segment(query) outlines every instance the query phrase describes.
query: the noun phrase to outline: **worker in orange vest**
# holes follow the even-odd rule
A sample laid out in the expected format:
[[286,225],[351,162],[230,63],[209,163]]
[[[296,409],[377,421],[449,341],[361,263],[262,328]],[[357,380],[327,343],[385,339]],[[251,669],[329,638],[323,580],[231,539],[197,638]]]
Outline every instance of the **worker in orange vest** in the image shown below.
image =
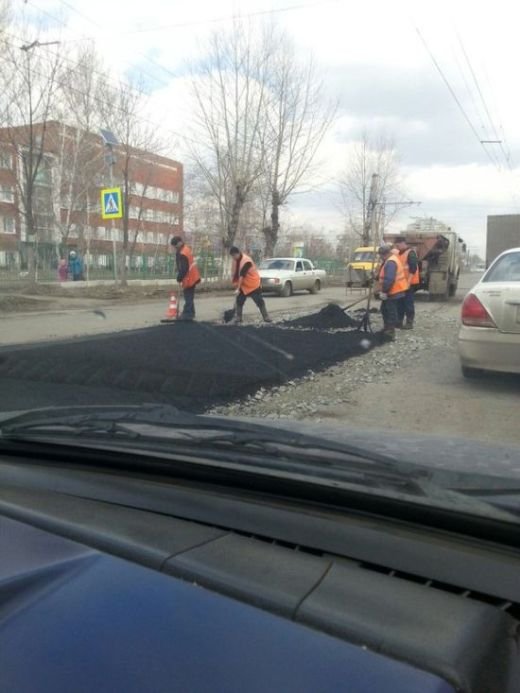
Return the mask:
[[386,243],[377,250],[381,261],[376,288],[376,293],[379,297],[381,301],[381,312],[384,324],[383,331],[383,336],[391,340],[395,340],[395,330],[398,323],[398,303],[404,296],[408,288],[408,283],[405,276],[404,270],[398,255],[392,253],[392,247]]
[[417,254],[413,248],[409,247],[404,237],[397,237],[394,242],[395,246],[399,253],[399,258],[403,267],[407,281],[409,286],[403,298],[399,301],[398,308],[398,327],[404,329],[413,329],[415,317],[414,295],[417,287],[420,282],[419,266]]
[[195,289],[201,280],[200,274],[191,250],[184,242],[180,236],[174,236],[171,240],[171,244],[176,252],[177,282],[180,283],[183,289],[184,305],[180,320],[193,321],[195,317],[195,308],[194,303]]
[[265,322],[272,323],[267,311],[261,288],[261,279],[258,271],[251,257],[242,252],[238,247],[234,246],[230,248],[230,254],[233,260],[232,275],[232,281],[237,290],[236,307],[236,317],[235,322],[238,324],[242,323],[243,315],[243,307],[247,298],[251,297],[259,309]]

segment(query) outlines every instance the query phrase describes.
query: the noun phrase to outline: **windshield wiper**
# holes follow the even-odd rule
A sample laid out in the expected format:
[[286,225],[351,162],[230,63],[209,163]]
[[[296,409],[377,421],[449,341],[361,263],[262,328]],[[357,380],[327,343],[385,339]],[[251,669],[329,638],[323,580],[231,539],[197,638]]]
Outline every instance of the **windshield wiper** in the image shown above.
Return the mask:
[[209,460],[222,469],[260,474],[297,477],[309,483],[338,486],[342,484],[392,491],[414,497],[421,497],[444,503],[462,504],[469,512],[493,508],[460,488],[460,474],[403,461],[349,444],[267,425],[209,416],[200,416],[181,411],[169,405],[140,405],[136,406],[100,406],[44,409],[13,415],[0,420],[0,442],[40,441],[69,444],[76,442],[83,446],[110,449],[115,447],[142,453],[158,452],[165,458],[182,455],[198,462]]

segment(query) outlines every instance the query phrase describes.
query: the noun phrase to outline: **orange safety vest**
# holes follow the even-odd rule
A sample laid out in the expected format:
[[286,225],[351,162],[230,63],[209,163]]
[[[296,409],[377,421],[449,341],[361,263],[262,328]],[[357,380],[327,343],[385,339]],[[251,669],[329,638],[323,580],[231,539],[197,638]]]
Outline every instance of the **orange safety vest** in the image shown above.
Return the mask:
[[405,274],[405,276],[410,286],[414,286],[420,283],[419,267],[414,274],[410,274],[410,270],[408,264],[408,258],[409,254],[412,249],[408,247],[404,252],[399,254],[399,258],[402,264]]
[[397,267],[395,280],[388,293],[389,296],[404,292],[409,288],[409,284],[406,278],[403,266],[398,256],[394,255],[390,255],[380,268],[379,277],[378,277],[380,286],[382,288],[384,276],[384,268],[388,262],[395,262]]
[[[245,254],[242,254],[238,261],[238,268],[237,265],[237,261],[234,261],[233,273],[233,277],[238,276],[238,280],[234,280],[233,284],[239,288],[243,294],[248,295],[257,289],[261,287],[261,279],[257,269],[252,259]],[[240,277],[240,273],[243,267],[246,263],[251,263],[252,266],[244,277]]]
[[201,278],[200,273],[197,266],[195,261],[191,249],[187,245],[183,245],[183,246],[179,252],[179,254],[184,255],[187,259],[189,268],[187,273],[181,282],[181,286],[184,288],[190,288],[194,286],[199,283]]

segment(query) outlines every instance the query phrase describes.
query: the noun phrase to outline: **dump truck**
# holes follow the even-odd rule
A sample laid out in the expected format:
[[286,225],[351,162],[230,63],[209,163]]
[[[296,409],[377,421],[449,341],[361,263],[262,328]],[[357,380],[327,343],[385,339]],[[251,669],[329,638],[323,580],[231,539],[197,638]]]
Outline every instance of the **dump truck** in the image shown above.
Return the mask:
[[403,232],[383,235],[385,242],[394,243],[396,237],[404,237],[408,245],[416,251],[419,260],[420,282],[417,286],[417,290],[428,291],[430,300],[445,300],[456,294],[460,274],[466,249],[465,243],[452,229],[438,222],[431,230],[422,230],[413,225]]

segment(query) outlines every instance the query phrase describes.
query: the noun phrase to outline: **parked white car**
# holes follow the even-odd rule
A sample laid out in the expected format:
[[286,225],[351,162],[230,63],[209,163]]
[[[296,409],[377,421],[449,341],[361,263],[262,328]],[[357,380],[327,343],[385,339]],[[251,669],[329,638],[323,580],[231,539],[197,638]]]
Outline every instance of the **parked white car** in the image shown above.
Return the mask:
[[459,334],[459,351],[463,375],[467,377],[475,377],[483,370],[520,373],[520,247],[505,251],[497,257],[479,281],[466,297],[463,303],[461,318],[462,323]]
[[326,274],[325,270],[316,269],[310,260],[302,258],[271,258],[263,261],[258,268],[262,282],[262,291],[267,292],[273,292],[287,298],[297,291],[306,290],[313,294],[319,292],[325,282]]

